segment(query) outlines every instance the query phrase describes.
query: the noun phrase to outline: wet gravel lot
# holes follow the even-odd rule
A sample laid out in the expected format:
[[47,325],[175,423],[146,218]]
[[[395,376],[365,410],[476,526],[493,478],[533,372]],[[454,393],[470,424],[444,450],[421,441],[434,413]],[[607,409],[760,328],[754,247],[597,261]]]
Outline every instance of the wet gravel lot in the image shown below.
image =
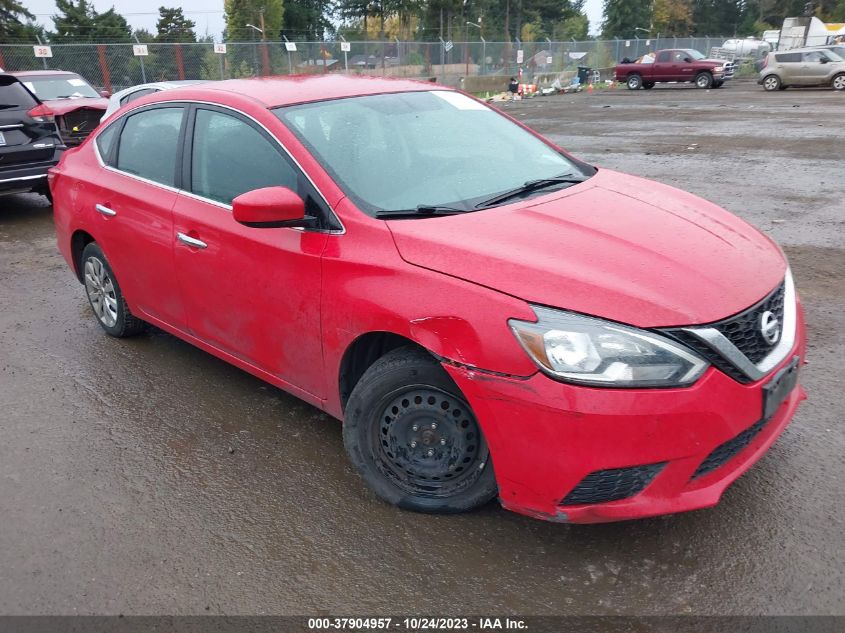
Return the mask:
[[505,512],[493,504],[473,514],[448,518],[409,514],[384,505],[366,490],[344,457],[339,424],[313,408],[158,330],[132,340],[110,340],[93,320],[82,291],[56,250],[50,209],[39,195],[0,197],[0,613],[291,614],[714,614],[845,614],[845,496],[843,490],[845,393],[845,159],[845,94],[815,89],[768,94],[752,83],[705,92],[686,88],[657,88],[649,92],[608,91],[507,104],[504,109],[588,161],[663,181],[701,194],[751,221],[786,247],[807,310],[811,359],[802,376],[810,398],[768,455],[730,488],[717,508],[663,518],[598,526],[569,526],[544,523]]

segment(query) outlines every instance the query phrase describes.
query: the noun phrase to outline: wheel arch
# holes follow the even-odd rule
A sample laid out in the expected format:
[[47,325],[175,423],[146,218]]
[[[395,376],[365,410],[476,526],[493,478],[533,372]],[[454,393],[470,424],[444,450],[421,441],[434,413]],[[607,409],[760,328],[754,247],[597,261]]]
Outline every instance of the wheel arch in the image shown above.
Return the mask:
[[341,408],[344,412],[350,395],[366,371],[380,358],[391,351],[400,347],[409,346],[415,347],[428,353],[432,352],[419,343],[403,335],[388,331],[372,331],[360,335],[348,345],[342,356],[338,373],[338,389]]
[[92,235],[86,231],[79,229],[74,232],[71,237],[71,255],[74,273],[79,281],[83,283],[82,270],[80,266],[80,262],[83,251],[88,244],[96,241]]

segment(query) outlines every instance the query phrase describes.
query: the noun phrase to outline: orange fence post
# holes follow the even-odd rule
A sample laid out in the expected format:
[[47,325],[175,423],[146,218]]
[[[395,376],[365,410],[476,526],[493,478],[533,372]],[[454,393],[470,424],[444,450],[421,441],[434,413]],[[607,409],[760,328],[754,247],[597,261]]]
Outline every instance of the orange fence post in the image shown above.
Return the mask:
[[270,76],[270,61],[268,47],[266,42],[262,42],[261,46],[262,68],[262,76]]
[[178,78],[180,80],[185,80],[185,74],[183,54],[182,52],[181,45],[177,44],[175,46],[175,56],[177,68]]
[[105,45],[99,44],[97,47],[98,56],[103,82],[103,86],[105,90],[112,92],[112,86],[107,62],[105,52]]

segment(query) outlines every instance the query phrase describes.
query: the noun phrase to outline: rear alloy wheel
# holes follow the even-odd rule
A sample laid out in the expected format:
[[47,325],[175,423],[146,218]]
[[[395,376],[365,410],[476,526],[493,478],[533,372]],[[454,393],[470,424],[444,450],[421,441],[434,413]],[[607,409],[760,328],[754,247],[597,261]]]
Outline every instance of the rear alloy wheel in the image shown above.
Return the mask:
[[710,89],[713,83],[713,79],[712,75],[706,72],[703,72],[698,74],[695,78],[695,84],[697,88],[702,89]]
[[344,443],[350,458],[367,484],[381,498],[404,509],[430,513],[455,513],[467,511],[489,502],[498,493],[488,448],[473,412],[450,377],[429,353],[413,347],[403,347],[388,353],[370,367],[355,387],[347,404],[343,430]]
[[643,85],[642,79],[640,75],[632,74],[627,79],[627,86],[629,90],[636,90],[640,89]]
[[80,264],[87,297],[98,322],[109,335],[120,338],[135,335],[145,328],[144,322],[132,315],[125,300],[112,270],[99,246],[94,242],[87,245],[83,251]]
[[776,75],[767,75],[763,80],[763,86],[766,91],[773,91],[781,89],[781,82],[780,78]]
[[839,74],[834,77],[831,84],[834,90],[840,91],[845,89],[845,73]]
[[655,86],[655,82],[643,82],[642,86],[645,90],[649,90],[651,89]]

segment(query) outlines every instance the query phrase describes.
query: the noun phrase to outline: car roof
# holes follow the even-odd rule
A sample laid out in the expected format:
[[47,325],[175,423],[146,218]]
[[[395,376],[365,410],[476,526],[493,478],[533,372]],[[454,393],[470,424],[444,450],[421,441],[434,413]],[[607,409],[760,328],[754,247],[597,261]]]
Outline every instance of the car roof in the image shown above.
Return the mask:
[[364,76],[351,76],[335,74],[319,75],[289,76],[228,80],[204,83],[200,85],[180,88],[167,92],[167,96],[160,99],[172,99],[184,95],[187,99],[210,98],[219,98],[231,93],[250,98],[269,108],[309,102],[378,94],[433,90],[452,90],[450,88],[423,81]]
[[79,76],[77,73],[59,70],[30,70],[26,71],[12,71],[8,73],[18,77],[33,76],[39,76],[64,75]]

